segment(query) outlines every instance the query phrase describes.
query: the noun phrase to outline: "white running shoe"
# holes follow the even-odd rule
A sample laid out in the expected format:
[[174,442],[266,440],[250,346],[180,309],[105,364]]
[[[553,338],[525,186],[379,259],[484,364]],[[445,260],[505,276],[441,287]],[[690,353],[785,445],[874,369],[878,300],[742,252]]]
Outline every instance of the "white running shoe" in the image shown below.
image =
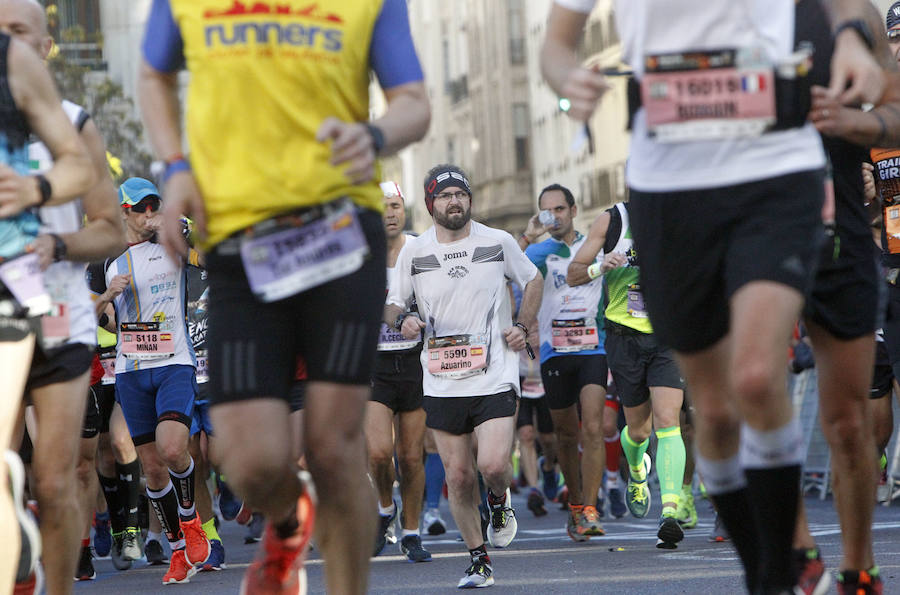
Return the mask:
[[517,532],[517,522],[515,516],[515,512],[511,506],[511,493],[509,488],[506,489],[504,501],[500,504],[494,505],[490,504],[488,497],[488,504],[490,511],[490,525],[487,530],[487,536],[489,544],[493,547],[500,548],[507,547],[513,540]]
[[470,565],[465,574],[460,580],[458,584],[458,588],[479,588],[492,586],[494,582],[491,565],[480,561],[475,561]]
[[22,541],[20,559],[17,575],[17,580],[25,580],[36,570],[41,553],[41,539],[39,529],[29,510],[25,507],[24,502],[25,468],[19,456],[15,451],[6,450],[4,457],[8,470],[15,514],[19,524]]

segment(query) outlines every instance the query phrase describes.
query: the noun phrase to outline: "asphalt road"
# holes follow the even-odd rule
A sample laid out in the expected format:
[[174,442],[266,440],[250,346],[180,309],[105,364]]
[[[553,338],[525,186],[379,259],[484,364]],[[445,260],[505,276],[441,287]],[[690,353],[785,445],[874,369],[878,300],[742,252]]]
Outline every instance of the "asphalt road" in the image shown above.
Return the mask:
[[[547,516],[536,518],[525,508],[524,495],[514,496],[520,529],[514,543],[505,550],[492,550],[496,583],[491,593],[526,593],[705,594],[741,593],[743,576],[736,555],[729,544],[709,543],[707,539],[714,519],[706,501],[697,500],[700,524],[688,532],[677,550],[667,551],[655,548],[656,521],[653,509],[647,519],[603,519],[608,535],[578,545],[564,534],[565,514],[554,505]],[[199,573],[186,585],[163,586],[160,581],[165,569],[138,562],[130,571],[116,572],[109,560],[95,560],[97,580],[75,584],[77,594],[181,593],[202,594],[237,593],[242,574],[258,546],[242,543],[246,529],[233,523],[224,523],[220,531],[226,547],[228,568],[219,572]],[[458,538],[444,500],[443,516],[451,525],[446,535],[424,538],[424,545],[435,556],[431,563],[411,564],[391,544],[371,565],[369,587],[371,593],[452,593],[468,564],[468,554]],[[892,507],[877,507],[875,518],[875,553],[885,581],[885,593],[900,593],[900,504]],[[823,501],[811,497],[806,499],[812,528],[831,572],[835,570],[840,558],[840,531],[831,500]],[[325,591],[322,561],[314,550],[307,563],[310,594]]]

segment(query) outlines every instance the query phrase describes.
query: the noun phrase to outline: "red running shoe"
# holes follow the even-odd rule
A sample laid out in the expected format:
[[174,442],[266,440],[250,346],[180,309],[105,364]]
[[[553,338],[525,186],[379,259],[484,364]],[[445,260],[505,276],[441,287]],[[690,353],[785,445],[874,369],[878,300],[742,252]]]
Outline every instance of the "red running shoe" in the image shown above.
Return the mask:
[[180,527],[184,536],[185,544],[185,555],[187,562],[195,566],[200,565],[207,561],[211,552],[211,545],[202,526],[199,515],[196,515],[191,521],[180,521]]
[[286,539],[279,539],[272,524],[267,524],[263,535],[262,546],[255,559],[246,570],[240,589],[240,595],[306,595],[306,572],[303,565],[314,528],[316,499],[315,493],[311,478],[307,472],[301,470],[298,475],[303,486],[303,491],[297,503],[297,516],[299,524],[296,534]]
[[818,548],[810,549],[794,549],[793,551],[797,581],[797,588],[805,595],[824,595],[828,592],[831,582],[830,576],[826,570]]

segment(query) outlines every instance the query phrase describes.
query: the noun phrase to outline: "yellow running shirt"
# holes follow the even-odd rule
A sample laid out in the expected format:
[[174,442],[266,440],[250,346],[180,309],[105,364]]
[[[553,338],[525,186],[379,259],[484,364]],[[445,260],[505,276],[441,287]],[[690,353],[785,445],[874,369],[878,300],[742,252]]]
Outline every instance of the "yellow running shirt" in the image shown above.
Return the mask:
[[412,44],[405,0],[276,0],[269,2],[226,0],[153,0],[143,44],[143,55],[149,65],[161,72],[175,72],[186,65],[191,74],[188,90],[186,122],[191,165],[205,202],[208,218],[207,248],[250,225],[288,211],[348,196],[361,207],[381,211],[382,193],[375,181],[355,186],[343,173],[346,166],[330,166],[330,144],[314,140],[322,121],[333,116],[345,121],[367,122],[369,115],[369,71],[373,69],[384,89],[422,80],[422,72]]

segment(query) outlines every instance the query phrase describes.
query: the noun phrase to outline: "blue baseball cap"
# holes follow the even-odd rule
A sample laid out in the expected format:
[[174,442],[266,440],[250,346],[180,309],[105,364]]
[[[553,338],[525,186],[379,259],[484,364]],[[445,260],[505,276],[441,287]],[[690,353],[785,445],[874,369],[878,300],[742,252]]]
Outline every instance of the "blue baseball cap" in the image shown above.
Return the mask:
[[149,196],[160,198],[160,194],[156,186],[151,182],[143,178],[133,177],[128,179],[120,185],[118,192],[121,206],[126,207],[130,207],[135,205],[145,198]]

